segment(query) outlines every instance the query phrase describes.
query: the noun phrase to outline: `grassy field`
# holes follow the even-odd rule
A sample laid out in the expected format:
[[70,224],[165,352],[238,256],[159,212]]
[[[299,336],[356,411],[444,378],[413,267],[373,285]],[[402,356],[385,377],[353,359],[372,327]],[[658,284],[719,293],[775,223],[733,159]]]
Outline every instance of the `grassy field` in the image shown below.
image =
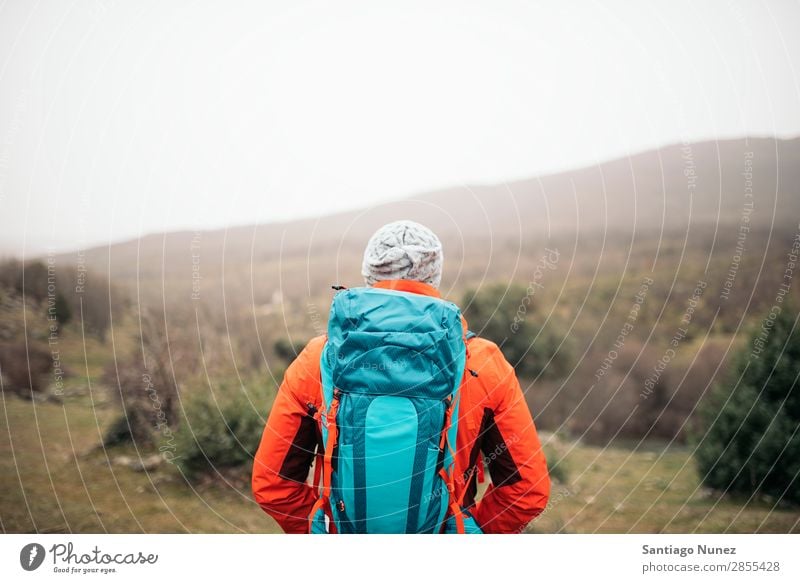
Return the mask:
[[[9,396],[3,398],[0,435],[0,517],[4,532],[278,532],[277,525],[252,502],[245,474],[191,488],[172,464],[162,464],[151,472],[138,471],[109,462],[122,455],[137,456],[131,448],[98,449],[102,432],[111,419],[113,408],[87,394],[60,403],[34,403]],[[560,445],[566,476],[565,484],[555,483],[549,509],[529,528],[530,532],[800,532],[798,510],[773,508],[767,501],[741,501],[716,498],[700,487],[688,450],[683,447],[592,447],[565,442]]]
[[[251,498],[248,467],[200,485],[189,483],[175,466],[164,462],[151,471],[138,471],[115,462],[122,457],[137,459],[153,452],[137,452],[132,446],[101,448],[102,436],[119,411],[101,382],[102,372],[132,335],[120,333],[102,342],[73,328],[59,340],[62,360],[70,372],[61,402],[51,400],[35,402],[0,392],[0,526],[4,532],[281,532],[273,520],[263,513]],[[800,532],[800,509],[776,508],[767,500],[741,500],[720,498],[701,487],[689,449],[684,446],[666,446],[662,443],[620,444],[604,448],[553,439],[551,457],[564,481],[554,483],[549,509],[529,527],[528,532],[605,533],[648,532]]]
[[564,484],[554,483],[549,505],[544,514],[528,528],[530,532],[591,533],[775,533],[800,532],[800,513],[799,509],[778,508],[769,500],[739,500],[717,495],[701,486],[689,447],[660,444],[625,444],[602,448],[566,443],[562,461],[567,477]]
[[164,463],[148,473],[113,463],[121,457],[139,459],[153,452],[138,452],[132,447],[101,448],[102,436],[118,414],[118,407],[109,398],[109,391],[99,383],[103,370],[117,353],[125,350],[131,341],[129,334],[119,334],[102,342],[90,336],[83,337],[78,329],[73,328],[60,338],[61,359],[71,373],[65,383],[63,402],[34,402],[1,392],[0,435],[0,525],[4,532],[209,532],[278,532],[279,528],[252,500],[246,474],[208,485],[190,485],[173,465]]
[[0,434],[0,471],[3,481],[0,497],[0,517],[5,532],[275,532],[277,527],[252,500],[245,480],[191,488],[172,465],[163,464],[150,473],[113,464],[121,455],[138,456],[132,448],[98,449],[101,432],[112,417],[109,407],[94,407],[90,397],[72,400],[63,405],[52,403],[35,404],[15,398],[5,397]]

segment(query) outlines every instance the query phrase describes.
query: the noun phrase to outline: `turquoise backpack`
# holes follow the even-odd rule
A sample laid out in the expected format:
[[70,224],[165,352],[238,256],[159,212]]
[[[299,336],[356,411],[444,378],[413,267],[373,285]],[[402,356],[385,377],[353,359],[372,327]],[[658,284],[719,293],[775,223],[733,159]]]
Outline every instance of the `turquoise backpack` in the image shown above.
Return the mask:
[[323,407],[319,414],[324,450],[317,458],[316,481],[321,493],[309,517],[311,533],[408,533],[481,532],[474,521],[457,503],[452,485],[460,387],[467,356],[460,311],[456,305],[440,299],[417,294],[377,288],[354,288],[336,293],[331,306],[327,341],[321,356]]

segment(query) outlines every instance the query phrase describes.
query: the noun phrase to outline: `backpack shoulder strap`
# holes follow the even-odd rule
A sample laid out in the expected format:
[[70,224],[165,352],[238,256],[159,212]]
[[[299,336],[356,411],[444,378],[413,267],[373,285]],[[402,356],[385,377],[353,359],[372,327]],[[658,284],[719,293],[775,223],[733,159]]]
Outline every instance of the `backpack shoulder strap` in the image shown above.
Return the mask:
[[468,330],[465,337],[465,340],[469,340],[475,337],[477,337],[477,334],[474,332],[470,330]]

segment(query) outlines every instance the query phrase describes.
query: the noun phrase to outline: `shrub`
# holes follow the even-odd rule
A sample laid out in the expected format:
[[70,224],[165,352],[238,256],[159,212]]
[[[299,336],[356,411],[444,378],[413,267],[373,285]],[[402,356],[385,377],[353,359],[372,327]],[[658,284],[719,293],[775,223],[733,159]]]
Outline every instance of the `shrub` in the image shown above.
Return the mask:
[[48,268],[41,260],[36,260],[21,265],[15,284],[15,289],[20,295],[24,294],[28,301],[44,301],[48,295],[48,281],[49,279]]
[[552,321],[545,327],[534,303],[535,298],[525,286],[514,284],[507,286],[498,283],[476,291],[467,292],[463,299],[462,308],[471,330],[499,345],[506,359],[515,367],[517,374],[551,379],[562,377],[571,367],[574,357],[573,345],[554,330],[566,330],[557,322]]
[[55,298],[54,310],[57,321],[63,325],[67,324],[72,318],[72,311],[69,304],[63,294],[59,292]]
[[104,445],[110,445],[127,441],[134,441],[140,448],[155,445],[174,427],[176,418],[175,409],[177,402],[177,386],[168,374],[168,370],[156,361],[151,359],[148,369],[143,366],[141,358],[129,357],[107,367],[103,375],[103,382],[111,388],[112,397],[120,404],[121,414],[112,425],[104,437]]
[[114,362],[107,367],[103,376],[104,383],[110,387],[111,394],[120,406],[121,414],[104,438],[105,445],[133,440],[139,446],[150,446],[170,437],[177,420],[176,410],[179,387],[173,373],[176,357],[169,358],[178,351],[168,343],[162,316],[146,312],[141,318],[142,324],[137,351]]
[[22,269],[22,265],[20,261],[15,259],[7,259],[0,262],[0,288],[11,289],[15,289]]
[[276,355],[284,365],[288,365],[297,358],[298,354],[302,351],[306,344],[306,342],[293,342],[286,338],[281,337],[275,342],[273,348]]
[[109,427],[105,430],[103,438],[103,445],[106,447],[110,447],[125,444],[130,442],[132,438],[131,424],[130,423],[128,417],[123,415],[115,418]]
[[554,447],[545,445],[544,447],[544,451],[546,458],[548,471],[550,478],[562,484],[566,484],[568,480],[568,469],[566,466],[565,456]]
[[700,410],[701,427],[707,428],[704,435],[698,436],[696,459],[702,480],[708,486],[717,490],[751,496],[756,494],[767,495],[793,503],[800,503],[800,436],[800,390],[797,385],[800,371],[800,330],[796,325],[797,314],[784,307],[776,317],[769,315],[737,357],[727,382],[716,387],[711,397]]
[[30,342],[26,348],[25,344],[19,343],[0,342],[0,373],[3,377],[4,388],[25,397],[32,397],[46,388],[46,375],[51,371],[53,363],[51,356],[47,349],[37,343]]
[[232,392],[223,390],[213,398],[206,395],[196,396],[188,401],[185,411],[185,416],[176,435],[176,464],[188,478],[194,480],[203,475],[214,472],[220,469],[244,466],[250,467],[264,428],[263,410],[257,405],[242,391]]
[[[55,315],[62,326],[75,317],[80,318],[81,324],[85,331],[93,334],[103,340],[111,322],[112,312],[115,318],[119,320],[129,307],[131,300],[103,274],[91,271],[79,271],[74,267],[65,267],[46,264],[40,260],[29,261],[24,263],[16,260],[7,260],[0,263],[0,289],[8,291],[20,299],[24,295],[27,305],[41,306],[47,315]],[[112,310],[112,297],[114,301]]]

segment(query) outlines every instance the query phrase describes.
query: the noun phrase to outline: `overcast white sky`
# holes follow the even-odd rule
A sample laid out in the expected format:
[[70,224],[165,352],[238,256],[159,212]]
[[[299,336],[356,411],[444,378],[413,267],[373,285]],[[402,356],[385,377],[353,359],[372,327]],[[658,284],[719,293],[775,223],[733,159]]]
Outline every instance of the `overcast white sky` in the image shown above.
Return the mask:
[[67,250],[167,230],[283,220],[352,208],[454,184],[495,182],[578,166],[672,142],[744,135],[800,135],[800,4],[796,2],[583,2],[414,2],[157,2],[98,0],[10,1],[0,4],[0,252],[31,253],[46,249]]

